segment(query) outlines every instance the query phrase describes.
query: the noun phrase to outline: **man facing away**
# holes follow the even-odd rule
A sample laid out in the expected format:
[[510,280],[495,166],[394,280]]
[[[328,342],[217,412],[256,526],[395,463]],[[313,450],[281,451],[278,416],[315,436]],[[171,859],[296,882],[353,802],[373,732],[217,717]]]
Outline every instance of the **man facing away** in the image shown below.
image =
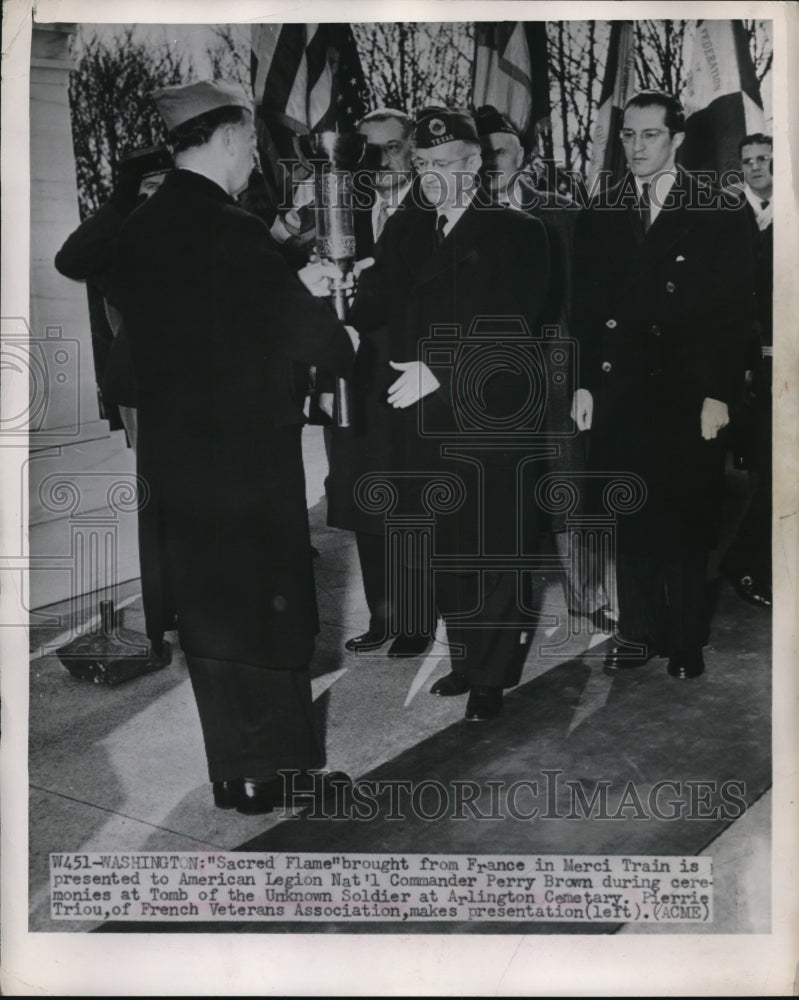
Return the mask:
[[717,532],[725,446],[721,432],[728,422],[728,405],[743,368],[743,347],[753,321],[753,268],[747,221],[739,202],[701,184],[674,162],[685,130],[683,108],[672,95],[643,90],[625,106],[621,138],[630,172],[619,185],[600,196],[579,217],[575,239],[574,327],[581,346],[581,388],[574,394],[573,415],[581,429],[591,431],[589,462],[601,490],[604,476],[633,473],[628,511],[617,516],[618,641],[604,660],[607,672],[639,667],[656,655],[668,655],[668,673],[675,678],[694,678],[705,670],[702,649],[707,637],[707,560]]
[[121,233],[111,291],[129,336],[139,391],[138,472],[145,486],[139,518],[143,598],[148,636],[156,649],[175,620],[198,707],[216,806],[248,813],[267,812],[292,799],[293,788],[284,789],[280,771],[308,772],[323,762],[314,726],[309,667],[318,626],[300,442],[305,365],[314,364],[342,377],[349,375],[354,353],[348,332],[325,305],[314,298],[286,263],[262,221],[238,208],[233,197],[245,187],[252,166],[254,133],[250,101],[239,86],[225,81],[203,81],[160,90],[153,96],[168,130],[176,167],[158,191],[128,219]]

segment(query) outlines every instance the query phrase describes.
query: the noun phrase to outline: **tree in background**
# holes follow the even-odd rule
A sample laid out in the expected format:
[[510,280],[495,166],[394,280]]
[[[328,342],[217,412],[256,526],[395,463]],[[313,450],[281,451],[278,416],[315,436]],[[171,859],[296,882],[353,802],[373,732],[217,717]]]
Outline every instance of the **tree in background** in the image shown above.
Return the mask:
[[[567,170],[575,170],[585,177],[590,162],[592,139],[607,56],[610,24],[603,21],[555,21],[547,24],[554,154]],[[636,52],[636,89],[662,89],[683,97],[689,68],[690,53],[696,22],[681,20],[642,20],[635,22]],[[763,85],[770,71],[773,57],[772,52],[771,22],[760,20],[743,21],[759,84]]]
[[469,104],[471,93],[471,74],[474,55],[474,30],[472,22],[365,23],[352,25],[365,77],[370,90],[371,107],[384,106],[397,108],[411,113],[427,104],[433,103],[464,107]]
[[[129,25],[101,34],[85,29],[78,38],[77,69],[69,82],[81,217],[95,211],[111,194],[114,172],[122,153],[163,140],[161,120],[146,95],[159,86],[187,81],[195,75],[190,47],[135,39],[136,27]],[[357,23],[352,26],[373,107],[384,104],[412,112],[429,102],[467,107],[471,102],[471,77],[475,51],[473,22],[417,23]],[[554,158],[567,168],[585,175],[590,162],[592,138],[605,67],[610,29],[609,21],[548,21],[547,28]],[[664,89],[683,95],[696,21],[643,20],[636,22],[636,86]],[[250,87],[249,25],[211,25],[204,55],[206,63],[201,74],[232,78]],[[764,90],[768,90],[772,60],[771,21],[743,20],[757,77]]]
[[115,34],[81,33],[76,40],[77,69],[70,77],[69,95],[80,213],[82,220],[97,211],[109,198],[112,192],[116,170],[122,156],[134,149],[159,144],[165,137],[162,121],[148,95],[159,87],[184,82],[192,77],[192,62],[188,53],[180,54],[165,42],[159,46],[135,39],[135,26],[128,25]]

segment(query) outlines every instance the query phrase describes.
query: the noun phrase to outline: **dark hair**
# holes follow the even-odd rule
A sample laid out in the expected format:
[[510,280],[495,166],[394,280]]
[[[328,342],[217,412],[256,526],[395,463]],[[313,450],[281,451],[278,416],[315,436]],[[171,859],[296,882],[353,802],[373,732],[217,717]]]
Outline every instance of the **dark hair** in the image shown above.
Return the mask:
[[742,154],[742,151],[745,146],[757,144],[763,144],[773,148],[773,142],[772,137],[761,133],[754,133],[743,137],[738,144],[738,152],[739,158]]
[[641,108],[655,106],[663,107],[665,113],[665,125],[671,133],[681,132],[685,131],[685,114],[681,103],[677,98],[665,91],[653,90],[644,90],[637,93],[626,102],[624,112],[633,107]]
[[371,123],[382,123],[388,121],[395,121],[399,122],[403,130],[403,137],[408,138],[412,135],[414,127],[414,122],[412,117],[403,111],[394,108],[380,107],[366,114],[357,124],[356,129],[360,130],[363,125],[367,125]]
[[248,110],[237,106],[228,106],[216,108],[190,119],[171,130],[168,135],[168,142],[171,147],[174,155],[192,147],[201,146],[207,143],[215,131],[220,127],[227,124],[238,124],[244,121]]

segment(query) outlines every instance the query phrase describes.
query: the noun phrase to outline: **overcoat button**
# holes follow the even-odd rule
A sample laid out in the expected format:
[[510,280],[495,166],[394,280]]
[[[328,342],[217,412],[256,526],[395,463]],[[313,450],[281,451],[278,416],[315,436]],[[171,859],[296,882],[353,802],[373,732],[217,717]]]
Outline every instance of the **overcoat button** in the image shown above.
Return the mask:
[[651,328],[651,333],[658,338],[661,334],[661,330],[658,324],[653,324]]
[[611,363],[610,363],[606,361],[601,366],[602,370],[607,373],[611,371],[612,367]]
[[676,286],[673,282],[669,281],[666,284],[666,289],[669,293],[673,293],[676,288]]
[[617,326],[617,321],[612,318],[607,320],[605,325],[609,329],[615,329]]

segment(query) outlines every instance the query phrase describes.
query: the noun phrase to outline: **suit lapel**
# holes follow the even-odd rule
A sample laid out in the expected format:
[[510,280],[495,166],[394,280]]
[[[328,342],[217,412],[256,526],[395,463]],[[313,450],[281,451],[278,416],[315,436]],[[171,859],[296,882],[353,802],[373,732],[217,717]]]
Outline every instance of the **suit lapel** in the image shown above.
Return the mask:
[[672,246],[690,226],[691,216],[688,208],[692,194],[688,177],[683,171],[678,171],[677,178],[666,198],[664,204],[643,240],[642,253],[644,260],[660,256]]
[[[479,206],[474,199],[467,209],[446,237],[440,247],[435,248],[435,233],[436,213],[432,211],[425,214],[432,216],[428,221],[427,245],[433,248],[431,255],[423,257],[418,268],[414,283],[417,287],[437,278],[443,273],[452,270],[468,259],[478,260],[480,220],[479,209],[486,210],[485,205]],[[419,244],[414,249],[419,255]]]

